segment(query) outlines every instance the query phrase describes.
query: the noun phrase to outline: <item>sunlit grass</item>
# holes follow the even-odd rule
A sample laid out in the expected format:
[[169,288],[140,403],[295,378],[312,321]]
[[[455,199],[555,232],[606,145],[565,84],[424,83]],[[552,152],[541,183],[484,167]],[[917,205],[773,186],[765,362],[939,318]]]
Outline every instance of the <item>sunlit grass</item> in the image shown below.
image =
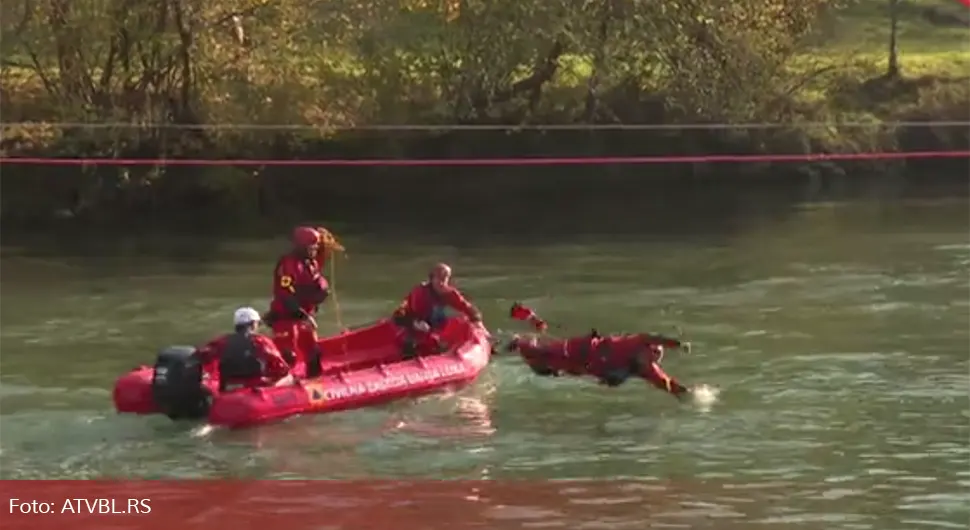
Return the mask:
[[[928,75],[952,78],[970,77],[970,9],[963,8],[954,0],[900,0],[897,39],[897,48],[903,72],[906,76],[917,77]],[[845,8],[822,17],[818,24],[818,29],[804,49],[789,65],[793,75],[826,67],[837,67],[856,72],[861,76],[879,75],[887,70],[890,33],[890,21],[887,0],[858,0]],[[569,85],[584,83],[591,71],[590,60],[581,56],[569,56],[561,60],[559,82]]]
[[[970,55],[970,10],[961,6],[954,0],[900,0],[897,8],[899,15],[897,34],[897,45],[901,57],[914,60],[921,56],[938,53],[948,56],[959,55]],[[843,9],[823,17],[813,44],[822,53],[835,50],[841,54],[850,53],[863,53],[886,54],[888,50],[890,31],[889,0],[857,0]]]

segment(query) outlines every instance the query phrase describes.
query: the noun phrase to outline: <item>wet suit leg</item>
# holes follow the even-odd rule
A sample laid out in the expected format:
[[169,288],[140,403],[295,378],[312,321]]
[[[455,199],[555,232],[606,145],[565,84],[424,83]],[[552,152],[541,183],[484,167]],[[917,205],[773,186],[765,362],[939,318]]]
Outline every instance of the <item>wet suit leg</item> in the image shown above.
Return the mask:
[[421,353],[441,350],[439,342],[433,332],[420,332],[408,326],[402,330],[401,345],[401,350],[402,358],[408,360],[413,359],[421,355]]
[[306,365],[306,376],[311,378],[321,375],[322,371],[321,361],[322,353],[318,344],[318,336],[315,330],[308,323],[301,323],[301,328],[297,338],[298,348],[303,354]]
[[402,357],[407,360],[413,359],[418,356],[418,350],[417,343],[413,334],[414,333],[410,333],[405,336],[404,341],[402,345]]
[[408,314],[397,315],[392,319],[399,328],[398,340],[400,341],[401,355],[403,359],[407,360],[412,359],[417,356],[418,350],[414,327],[415,320],[413,316]]
[[412,359],[422,354],[443,353],[448,349],[436,332],[442,326],[431,324],[429,331],[425,332],[415,330],[410,322],[404,329],[404,334],[401,349],[403,359]]
[[284,358],[290,366],[295,366],[299,359],[297,358],[298,342],[300,335],[300,322],[288,319],[279,319],[273,318],[270,323],[273,334],[273,340],[282,354]]

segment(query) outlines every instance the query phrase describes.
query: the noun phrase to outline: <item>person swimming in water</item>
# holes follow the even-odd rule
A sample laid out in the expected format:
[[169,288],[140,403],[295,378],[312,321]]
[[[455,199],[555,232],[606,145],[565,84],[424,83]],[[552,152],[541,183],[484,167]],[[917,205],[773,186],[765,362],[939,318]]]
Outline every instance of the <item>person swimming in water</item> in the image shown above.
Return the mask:
[[[537,375],[558,377],[563,375],[582,376],[592,376],[606,386],[615,387],[623,384],[632,377],[638,377],[681,400],[691,393],[691,389],[670,376],[662,369],[661,364],[666,348],[690,351],[690,343],[652,334],[625,334],[602,336],[594,329],[587,335],[566,339],[514,336],[505,349],[510,352],[518,352]],[[540,333],[548,329],[548,324],[529,309],[518,303],[512,307],[510,314],[514,319],[528,322]]]

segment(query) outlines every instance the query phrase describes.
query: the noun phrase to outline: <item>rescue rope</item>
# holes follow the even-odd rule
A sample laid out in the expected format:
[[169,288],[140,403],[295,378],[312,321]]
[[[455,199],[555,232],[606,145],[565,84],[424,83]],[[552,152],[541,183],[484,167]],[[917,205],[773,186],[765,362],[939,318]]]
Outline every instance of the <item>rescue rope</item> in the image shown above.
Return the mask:
[[339,330],[343,331],[342,314],[337,294],[336,285],[336,256],[332,254],[341,254],[346,258],[346,249],[328,229],[319,226],[318,231],[320,235],[321,244],[327,253],[329,258],[331,296],[334,306],[336,322]]

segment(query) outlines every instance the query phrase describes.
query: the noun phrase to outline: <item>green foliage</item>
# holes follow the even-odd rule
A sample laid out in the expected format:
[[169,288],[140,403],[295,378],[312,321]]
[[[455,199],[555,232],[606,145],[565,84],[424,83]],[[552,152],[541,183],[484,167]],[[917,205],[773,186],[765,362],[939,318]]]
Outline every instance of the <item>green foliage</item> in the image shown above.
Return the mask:
[[[667,119],[724,121],[785,120],[809,79],[834,66],[804,56],[804,52],[842,10],[841,0],[740,0],[723,4],[693,0],[604,0],[532,2],[505,0],[416,0],[363,3],[353,0],[222,0],[200,4],[183,0],[55,0],[48,2],[12,0],[3,4],[3,61],[33,81],[33,92],[14,95],[3,107],[8,120],[110,121],[150,124],[238,123],[255,124],[285,123],[343,127],[367,123],[453,122],[457,120],[542,120],[543,92],[564,82],[588,89],[570,91],[572,100],[556,104],[573,119],[623,119],[623,108],[604,108],[599,117],[583,114],[591,94],[632,87],[663,97]],[[148,128],[149,139],[169,146],[174,140]],[[244,132],[235,130],[216,140],[248,141]],[[847,16],[876,0],[851,5]],[[9,92],[16,83],[5,74],[4,89]],[[44,115],[38,115],[38,99],[43,101]]]
[[[544,2],[509,0],[214,0],[207,2],[180,0],[10,0],[2,3],[0,109],[5,122],[36,122],[34,126],[5,127],[2,151],[95,156],[237,156],[284,155],[307,150],[350,152],[401,150],[401,142],[428,143],[426,138],[382,136],[361,140],[358,134],[328,135],[327,131],[369,124],[457,123],[710,122],[779,122],[791,124],[790,131],[738,131],[699,139],[688,134],[642,137],[641,144],[687,152],[741,144],[752,150],[865,150],[892,147],[897,142],[878,122],[910,117],[966,119],[970,63],[962,12],[942,11],[936,0],[901,3],[900,50],[903,73],[922,76],[873,89],[871,81],[885,72],[889,25],[886,0],[551,0]],[[126,172],[121,176],[90,178],[91,191],[142,188],[170,178],[161,171]],[[318,129],[307,132],[193,128],[205,124],[307,125]],[[870,121],[875,127],[851,130],[799,128],[805,122]],[[50,127],[52,123],[127,123],[138,127]],[[466,151],[500,143],[479,138],[453,141]],[[930,33],[949,40],[945,46],[928,45]],[[206,189],[226,189],[224,174]]]

